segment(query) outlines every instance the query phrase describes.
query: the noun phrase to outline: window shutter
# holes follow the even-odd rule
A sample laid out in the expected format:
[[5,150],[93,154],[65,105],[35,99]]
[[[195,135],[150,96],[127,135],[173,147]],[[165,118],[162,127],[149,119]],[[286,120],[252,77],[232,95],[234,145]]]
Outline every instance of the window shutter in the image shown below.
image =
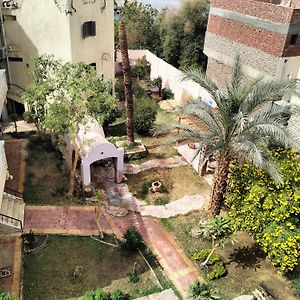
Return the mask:
[[95,21],[91,21],[90,24],[90,35],[92,36],[96,36],[96,22]]
[[87,37],[88,31],[88,25],[87,27],[88,23],[83,23],[82,28],[82,34],[83,38]]

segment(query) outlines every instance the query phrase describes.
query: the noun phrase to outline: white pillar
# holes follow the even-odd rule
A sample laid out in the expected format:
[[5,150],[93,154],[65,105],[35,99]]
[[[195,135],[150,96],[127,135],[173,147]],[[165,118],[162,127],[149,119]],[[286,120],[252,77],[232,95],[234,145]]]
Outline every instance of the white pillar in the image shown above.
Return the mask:
[[83,187],[89,186],[91,183],[90,165],[90,164],[84,162],[84,160],[82,160],[81,165],[81,171],[82,183]]

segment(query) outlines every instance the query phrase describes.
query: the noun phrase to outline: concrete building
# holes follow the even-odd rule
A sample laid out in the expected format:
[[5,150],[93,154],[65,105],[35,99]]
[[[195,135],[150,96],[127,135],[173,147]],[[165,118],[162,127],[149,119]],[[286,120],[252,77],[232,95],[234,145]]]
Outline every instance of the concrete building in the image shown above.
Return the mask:
[[[225,81],[228,80],[231,73],[235,56],[239,53],[241,58],[244,73],[246,77],[251,78],[261,76],[268,78],[272,77],[280,79],[296,78],[300,78],[300,0],[211,0],[211,2],[208,26],[205,39],[204,52],[208,57],[208,63],[207,72],[208,76],[214,79],[221,87],[225,85]],[[297,97],[291,100],[300,105],[300,101]]]
[[13,101],[19,101],[20,94],[26,89],[31,82],[28,72],[33,66],[33,59],[38,55],[52,55],[66,62],[84,62],[95,67],[100,78],[112,78],[114,74],[114,2],[109,0],[1,0],[3,20],[2,43],[1,51],[3,64],[7,59],[8,82],[9,86],[8,97],[11,101],[7,102],[9,112],[22,112],[23,107]]

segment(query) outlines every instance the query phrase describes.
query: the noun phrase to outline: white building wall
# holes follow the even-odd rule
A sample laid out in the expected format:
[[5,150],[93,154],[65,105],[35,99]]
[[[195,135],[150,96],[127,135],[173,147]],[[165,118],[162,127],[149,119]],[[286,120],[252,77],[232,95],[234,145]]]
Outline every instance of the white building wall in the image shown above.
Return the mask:
[[[174,98],[180,106],[184,105],[188,100],[192,98],[196,98],[200,97],[211,106],[215,107],[215,104],[207,90],[202,87],[197,83],[191,80],[183,81],[184,73],[174,67],[147,50],[129,50],[129,57],[131,61],[136,61],[136,60],[145,56],[147,60],[151,65],[151,72],[150,76],[152,80],[160,76],[162,79],[163,84],[163,88],[170,88],[174,94]],[[118,52],[118,62],[122,61],[121,60],[120,52]],[[119,68],[118,64],[115,68]]]
[[[72,14],[67,14],[64,8],[70,8],[70,1],[64,0],[55,1],[53,0],[23,0],[20,8],[14,9],[2,9],[5,20],[4,24],[8,49],[8,53],[9,57],[18,57],[23,59],[23,62],[14,62],[10,61],[11,82],[25,88],[30,84],[29,70],[33,68],[33,60],[36,56],[45,54],[51,55],[66,62],[84,62],[88,64],[96,62],[97,66],[97,72],[99,76],[110,77],[114,77],[114,32],[113,1],[109,1],[95,0],[91,1],[81,0],[73,0],[73,6],[75,9]],[[95,37],[89,37],[83,40],[82,29],[82,24],[86,21],[96,21],[97,29]],[[16,16],[16,20],[7,20],[6,15]],[[101,4],[106,3],[106,7],[101,10]],[[107,56],[102,54],[107,52]]]

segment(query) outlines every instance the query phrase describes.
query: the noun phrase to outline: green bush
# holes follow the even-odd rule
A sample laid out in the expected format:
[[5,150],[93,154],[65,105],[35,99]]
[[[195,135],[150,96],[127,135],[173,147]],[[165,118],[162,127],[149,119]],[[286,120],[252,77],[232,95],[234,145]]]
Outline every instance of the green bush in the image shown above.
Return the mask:
[[138,283],[140,279],[139,280],[139,275],[137,269],[137,265],[138,264],[134,263],[132,270],[128,275],[128,281],[134,283]]
[[[204,262],[210,253],[212,251],[209,249],[204,249],[194,253],[192,256],[193,259],[198,261],[200,262]],[[220,258],[216,253],[213,253],[210,258],[208,262],[208,265],[211,265],[222,260]]]
[[134,112],[135,126],[135,130],[140,134],[146,136],[150,134],[153,128],[156,119],[157,111],[158,107],[156,102],[153,99],[149,98],[139,98],[141,99],[136,99],[134,103]]
[[140,79],[145,80],[149,79],[150,75],[150,66],[145,56],[141,57],[143,58],[137,60],[136,64],[132,70],[132,75]]
[[4,291],[0,291],[0,300],[16,300],[16,298],[10,296],[8,293]]
[[167,88],[165,89],[163,89],[162,92],[162,99],[165,100],[172,99],[174,98],[174,94],[171,89]]
[[[208,280],[218,279],[219,278],[225,275],[227,272],[226,268],[223,262],[219,256],[215,253],[213,253],[209,259],[207,266],[209,266],[209,271],[206,276]],[[208,249],[204,249],[202,250],[197,252],[193,254],[192,258],[200,262],[204,262],[212,250]]]
[[23,113],[23,117],[26,122],[31,123],[33,122],[33,118],[31,113],[30,111],[26,111]]
[[111,296],[111,300],[129,300],[130,298],[130,296],[129,295],[125,293],[120,290],[116,289],[118,290],[116,290],[112,292],[110,298]]
[[143,239],[141,235],[137,229],[134,225],[132,225],[128,227],[124,235],[124,237],[126,240],[125,244],[124,245],[127,250],[133,252],[137,250],[142,244],[143,243]]
[[217,279],[225,275],[226,275],[227,271],[225,266],[223,262],[222,261],[218,261],[212,265],[212,269],[211,271],[207,273],[207,278],[208,280],[212,280]]
[[191,298],[191,299],[198,300],[210,300],[221,299],[221,298],[217,293],[217,292],[210,284],[206,283],[201,283],[197,280],[190,286],[189,290],[189,294]]
[[136,83],[134,83],[133,88],[133,94],[135,98],[135,99],[144,98],[150,98],[148,94],[147,93],[146,89],[143,88],[140,84]]

